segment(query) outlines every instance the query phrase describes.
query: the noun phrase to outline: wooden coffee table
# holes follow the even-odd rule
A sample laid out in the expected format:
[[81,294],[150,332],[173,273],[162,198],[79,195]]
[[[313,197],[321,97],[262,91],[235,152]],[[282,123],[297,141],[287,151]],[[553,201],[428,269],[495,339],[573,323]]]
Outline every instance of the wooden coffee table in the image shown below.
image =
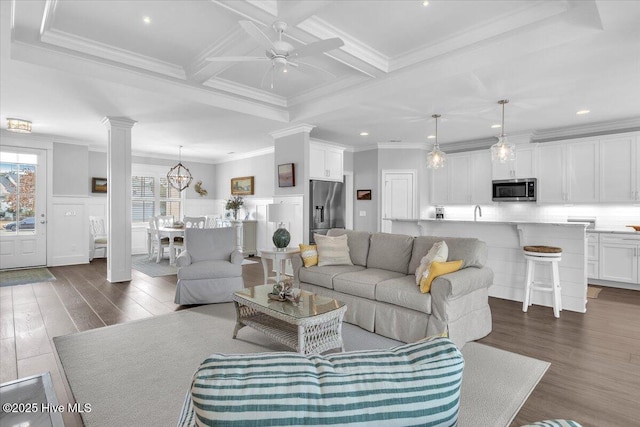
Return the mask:
[[242,327],[248,326],[259,331],[302,354],[308,354],[321,353],[330,349],[339,348],[344,352],[344,347],[342,339],[342,321],[347,308],[345,304],[336,300],[318,295],[305,291],[301,291],[300,303],[271,300],[267,295],[272,291],[273,285],[261,285],[244,289],[233,294],[233,298],[236,308],[237,320],[233,335],[234,340]]

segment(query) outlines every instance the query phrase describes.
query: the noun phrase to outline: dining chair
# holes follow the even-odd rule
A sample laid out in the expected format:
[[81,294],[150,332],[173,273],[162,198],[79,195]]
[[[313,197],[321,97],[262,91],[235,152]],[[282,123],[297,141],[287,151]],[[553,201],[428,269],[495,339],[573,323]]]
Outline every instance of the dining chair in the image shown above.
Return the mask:
[[198,228],[202,229],[207,227],[206,226],[207,219],[204,215],[200,217],[185,217],[184,216],[183,221],[185,228]]
[[103,257],[106,258],[107,256],[107,234],[104,217],[98,216],[89,216],[90,234],[90,240],[89,261],[93,260],[95,256],[96,250],[103,250]]
[[170,241],[168,237],[162,237],[159,230],[160,226],[160,221],[158,217],[151,217],[149,220],[150,250],[149,260],[153,259],[154,255],[156,255],[156,262],[159,263],[164,255],[164,249],[170,247]]
[[158,223],[159,227],[171,226],[174,225],[174,216],[172,215],[158,215],[156,218],[158,219]]

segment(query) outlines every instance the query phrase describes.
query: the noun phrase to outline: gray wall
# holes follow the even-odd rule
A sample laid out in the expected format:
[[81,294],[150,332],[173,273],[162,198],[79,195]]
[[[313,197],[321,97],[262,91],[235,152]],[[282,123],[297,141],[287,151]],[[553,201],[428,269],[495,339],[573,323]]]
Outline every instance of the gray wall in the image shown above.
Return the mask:
[[88,194],[93,197],[102,197],[106,198],[108,194],[102,193],[91,193],[91,178],[95,177],[100,178],[107,178],[107,154],[103,152],[88,151],[88,172],[89,176],[88,181]]
[[[308,133],[301,133],[276,139],[274,142],[275,147],[273,169],[275,196],[283,196],[295,194],[303,194],[305,190],[305,174],[307,165],[305,152],[308,152]],[[277,166],[285,163],[294,163],[295,173],[295,187],[278,187]]]
[[80,145],[68,144],[53,142],[52,192],[54,196],[86,196],[89,194],[90,184],[88,154],[88,147]]
[[344,171],[351,171],[351,173],[354,169],[354,153],[350,151],[344,151],[343,162],[343,167]]
[[223,163],[217,164],[215,168],[215,191],[209,190],[209,195],[215,192],[215,198],[220,199],[227,199],[231,197],[231,186],[230,182],[231,178],[237,177],[254,176],[254,196],[244,196],[247,198],[272,198],[274,193],[275,172],[274,171],[274,154],[271,153],[260,156],[236,160]]
[[[354,182],[355,190],[362,189],[372,189],[372,200],[355,200],[354,207],[354,230],[374,232],[379,230],[378,215],[380,199],[379,182],[378,149],[355,152],[353,157],[354,175]],[[361,211],[365,212],[366,216],[360,216]]]

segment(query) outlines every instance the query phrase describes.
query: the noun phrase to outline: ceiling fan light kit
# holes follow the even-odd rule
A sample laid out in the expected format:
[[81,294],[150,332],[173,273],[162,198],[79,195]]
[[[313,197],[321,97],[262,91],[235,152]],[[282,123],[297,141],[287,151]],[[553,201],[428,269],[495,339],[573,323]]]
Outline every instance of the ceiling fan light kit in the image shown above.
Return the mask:
[[505,133],[504,120],[504,114],[505,104],[509,103],[509,100],[506,99],[498,101],[498,104],[502,105],[502,116],[501,133],[496,144],[492,145],[491,148],[492,161],[502,163],[515,160],[515,145],[508,142],[507,137]]
[[438,114],[431,115],[435,120],[435,142],[432,151],[428,153],[427,158],[427,167],[430,169],[438,169],[444,167],[446,160],[446,153],[440,150],[438,139],[438,119],[442,116]]
[[302,57],[318,55],[341,47],[345,43],[339,38],[334,38],[317,41],[297,48],[282,38],[287,28],[287,24],[282,21],[276,21],[272,26],[277,35],[277,40],[273,41],[251,21],[238,21],[242,28],[257,42],[265,49],[265,57],[211,57],[206,60],[213,62],[227,62],[271,61],[271,65],[262,77],[261,86],[264,87],[268,77],[271,76],[270,89],[274,88],[274,77],[277,72],[288,73],[290,66],[301,71],[319,72],[332,77],[336,76],[332,73],[315,65],[297,60]]

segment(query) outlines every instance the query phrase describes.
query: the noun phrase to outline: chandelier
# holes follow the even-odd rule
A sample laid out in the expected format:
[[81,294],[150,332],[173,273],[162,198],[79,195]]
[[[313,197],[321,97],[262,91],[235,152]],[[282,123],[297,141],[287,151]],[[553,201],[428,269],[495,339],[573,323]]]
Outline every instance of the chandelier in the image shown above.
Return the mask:
[[502,118],[501,133],[499,137],[497,143],[491,146],[492,161],[502,163],[515,160],[515,146],[509,143],[506,136],[505,132],[504,121],[504,114],[505,104],[509,103],[509,100],[505,99],[497,102],[502,105]]
[[440,150],[438,139],[438,119],[442,116],[438,114],[431,115],[435,120],[435,143],[431,152],[428,153],[427,158],[427,167],[430,169],[436,169],[440,168],[444,166],[446,161],[446,153]]
[[180,145],[179,150],[179,163],[172,168],[170,170],[167,174],[167,179],[170,185],[174,188],[181,192],[189,186],[193,179],[193,178],[190,172],[181,162],[181,153],[182,145]]
[[32,129],[32,122],[27,120],[20,119],[14,118],[7,118],[7,130],[14,132],[21,133],[31,133]]

